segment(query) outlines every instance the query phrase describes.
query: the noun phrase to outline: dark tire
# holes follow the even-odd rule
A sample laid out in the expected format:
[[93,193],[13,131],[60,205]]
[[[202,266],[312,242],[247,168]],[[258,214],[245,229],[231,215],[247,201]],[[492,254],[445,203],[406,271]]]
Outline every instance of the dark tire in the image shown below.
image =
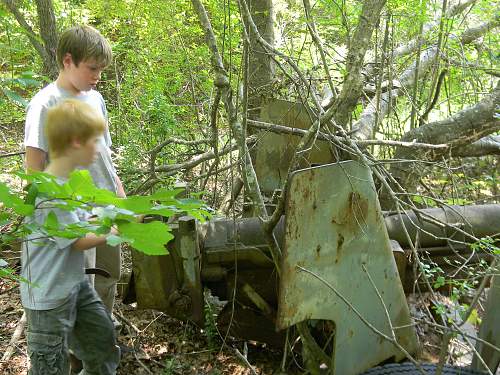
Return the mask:
[[[375,367],[363,373],[362,375],[394,375],[398,374],[405,375],[421,375],[421,373],[417,367],[412,363],[393,364],[389,364],[382,366]],[[480,371],[464,367],[445,365],[442,371],[442,375],[483,375],[488,373]],[[421,367],[428,375],[434,375],[436,372],[436,364],[422,364]]]

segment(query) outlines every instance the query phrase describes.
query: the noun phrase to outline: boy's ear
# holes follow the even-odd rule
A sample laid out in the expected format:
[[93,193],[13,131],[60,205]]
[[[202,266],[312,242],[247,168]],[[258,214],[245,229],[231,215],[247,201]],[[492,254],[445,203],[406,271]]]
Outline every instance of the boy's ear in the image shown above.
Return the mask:
[[78,149],[82,147],[83,145],[82,141],[76,138],[73,138],[71,142],[71,147]]
[[73,61],[73,59],[71,53],[70,54],[69,52],[64,55],[62,60],[63,66],[64,68],[68,68],[71,64]]

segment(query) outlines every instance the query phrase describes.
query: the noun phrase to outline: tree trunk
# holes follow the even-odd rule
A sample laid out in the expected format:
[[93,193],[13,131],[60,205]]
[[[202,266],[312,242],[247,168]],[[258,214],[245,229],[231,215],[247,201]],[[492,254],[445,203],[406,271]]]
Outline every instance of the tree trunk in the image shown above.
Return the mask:
[[[248,108],[249,110],[248,117],[253,119],[258,118],[262,101],[271,96],[272,91],[270,86],[273,79],[275,70],[273,61],[270,55],[259,42],[255,33],[251,29],[247,31],[250,43],[248,54]],[[274,31],[274,20],[272,0],[250,0],[248,3],[252,16],[261,37],[271,45],[274,45],[275,38]]]
[[[29,40],[41,58],[43,65],[43,72],[48,75],[51,79],[55,79],[58,74],[58,68],[56,60],[57,38],[57,30],[52,0],[36,0],[38,19],[40,27],[40,36],[35,33],[18,7],[14,0],[1,0],[6,7],[14,16],[21,27],[25,32]],[[40,41],[42,38],[43,44]]]
[[40,35],[44,44],[44,49],[46,53],[42,56],[43,60],[44,69],[49,76],[53,79],[57,78],[58,72],[58,67],[56,57],[56,53],[58,41],[58,36],[52,0],[36,0],[38,19],[40,30]]
[[370,43],[371,36],[380,18],[380,14],[385,4],[385,0],[365,0],[362,9],[356,29],[352,39],[349,44],[349,49],[347,58],[346,69],[347,73],[339,96],[335,101],[331,109],[334,114],[334,120],[340,125],[345,127],[348,123],[351,115],[357,104],[362,93],[363,81],[361,71],[365,55]]
[[[431,161],[438,160],[442,157],[453,154],[455,149],[465,151],[467,147],[492,133],[500,130],[500,120],[497,115],[500,98],[500,82],[495,89],[474,106],[465,109],[446,119],[427,124],[411,130],[402,137],[402,141],[412,141],[436,144],[448,144],[450,149],[443,151],[437,149],[427,150],[413,150],[398,148],[395,154],[395,160],[414,160]],[[415,192],[419,180],[426,170],[420,162],[402,162],[391,165],[391,173],[398,183],[405,188],[407,192]],[[381,196],[381,203],[384,209],[391,209],[390,201],[384,192]]]

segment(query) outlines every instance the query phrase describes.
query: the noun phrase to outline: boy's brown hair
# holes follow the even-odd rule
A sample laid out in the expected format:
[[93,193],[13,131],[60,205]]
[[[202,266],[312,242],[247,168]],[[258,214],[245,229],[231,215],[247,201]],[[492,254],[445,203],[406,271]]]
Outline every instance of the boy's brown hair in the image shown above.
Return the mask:
[[105,119],[100,115],[88,104],[80,100],[74,99],[66,99],[48,110],[45,131],[47,137],[49,149],[49,154],[52,158],[61,156],[71,145],[73,141],[78,141],[84,143],[92,137],[102,134],[105,129]]
[[77,67],[81,61],[85,61],[89,59],[95,59],[96,62],[104,66],[108,66],[111,62],[112,58],[112,51],[108,41],[105,37],[101,35],[99,31],[90,26],[84,25],[79,25],[68,29],[62,33],[59,39],[57,50],[57,62],[61,70],[63,67],[63,60],[66,53],[70,53],[74,63]]

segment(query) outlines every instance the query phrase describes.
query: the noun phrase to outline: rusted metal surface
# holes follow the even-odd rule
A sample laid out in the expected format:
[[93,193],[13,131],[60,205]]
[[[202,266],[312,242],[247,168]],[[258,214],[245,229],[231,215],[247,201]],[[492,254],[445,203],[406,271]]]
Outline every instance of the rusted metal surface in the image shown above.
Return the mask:
[[177,309],[183,314],[190,317],[191,320],[202,326],[204,322],[203,307],[204,307],[203,290],[201,282],[201,256],[198,238],[197,222],[194,217],[185,216],[178,219],[179,230],[175,240],[176,249],[180,256],[181,264],[181,275],[178,276],[181,280],[181,291],[183,291],[183,296],[176,301],[172,306]]
[[[485,308],[485,316],[480,327],[479,337],[498,348],[500,348],[500,274],[498,271],[495,277],[493,277]],[[500,353],[493,348],[477,340],[476,347],[478,353],[479,353],[491,372],[495,373],[500,364]],[[474,355],[472,363],[472,368],[485,371],[486,369],[479,360],[476,354]]]
[[415,333],[410,324],[410,316],[380,209],[370,170],[355,162],[342,162],[295,172],[291,179],[290,189],[287,195],[285,235],[277,321],[277,328],[282,329],[309,319],[332,320],[336,325],[335,347],[332,360],[335,374],[350,375],[357,374],[389,358],[401,359],[405,356],[392,344],[366,325],[352,309],[357,310],[371,325],[384,334],[392,336],[391,327],[404,327],[394,332],[399,343],[410,353],[415,352],[417,345]]
[[199,325],[203,325],[203,289],[201,283],[201,256],[198,241],[197,225],[195,219],[188,217],[180,217],[178,223],[169,224],[172,228],[175,239],[168,244],[169,255],[160,256],[149,256],[140,252],[132,251],[133,277],[133,285],[138,308],[150,308],[163,311],[172,316],[180,319],[193,321]]
[[[289,164],[300,138],[292,135],[277,134],[260,130],[258,133],[259,144],[254,157],[254,165],[261,190],[266,196],[270,196],[275,189],[280,189],[287,174]],[[281,100],[273,99],[262,105],[260,117],[261,121],[302,129],[309,129],[311,126],[311,118],[304,107],[300,104]],[[329,148],[328,143],[323,141],[318,141],[309,153],[304,154],[300,164],[302,168],[308,167],[314,164],[320,164],[329,163],[333,161]]]

